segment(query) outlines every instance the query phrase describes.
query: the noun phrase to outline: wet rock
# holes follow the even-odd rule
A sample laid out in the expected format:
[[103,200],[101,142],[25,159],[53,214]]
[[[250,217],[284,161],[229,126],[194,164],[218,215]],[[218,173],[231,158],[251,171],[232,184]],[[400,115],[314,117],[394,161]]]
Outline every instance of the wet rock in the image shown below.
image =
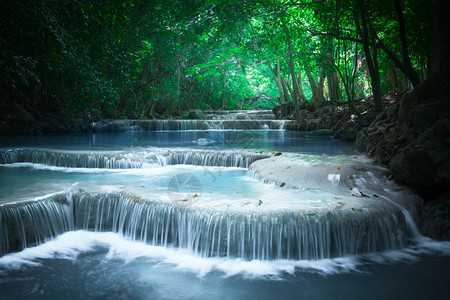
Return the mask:
[[314,131],[313,131],[308,134],[308,135],[313,136],[326,136],[333,135],[333,131],[330,129],[319,129]]
[[274,106],[272,110],[277,120],[278,119],[289,119],[293,112],[294,112],[295,108],[294,104],[291,102],[287,103],[285,103]]
[[391,160],[389,166],[396,178],[406,184],[415,185],[419,185],[427,187],[448,187],[450,183],[450,119],[442,119],[437,122],[397,152]]
[[203,120],[207,119],[204,113],[200,110],[191,110],[187,113],[189,114],[185,117],[188,119],[199,120]]
[[423,234],[430,237],[434,239],[443,240],[450,240],[450,192],[448,192],[443,195],[436,201],[431,201],[426,204],[424,208],[424,213],[422,217],[421,224],[421,230]]

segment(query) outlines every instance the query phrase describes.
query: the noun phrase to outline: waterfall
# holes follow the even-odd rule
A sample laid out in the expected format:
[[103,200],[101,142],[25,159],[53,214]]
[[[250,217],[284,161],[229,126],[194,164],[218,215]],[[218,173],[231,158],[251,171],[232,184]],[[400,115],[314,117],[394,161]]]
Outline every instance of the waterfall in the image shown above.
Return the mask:
[[130,153],[117,153],[111,152],[97,153],[93,152],[87,153],[80,153],[68,151],[60,151],[40,149],[12,149],[0,151],[0,164],[25,163],[30,163],[43,164],[53,166],[71,168],[95,168],[118,169],[131,169],[160,166],[182,164],[187,164],[205,166],[242,167],[246,168],[253,162],[257,160],[270,157],[269,155],[243,151],[221,151],[199,150],[195,151],[186,149],[173,150],[145,151]]
[[138,154],[130,153],[80,153],[68,151],[60,151],[40,149],[12,149],[8,150],[0,151],[0,164],[20,163],[24,162],[49,165],[58,167],[81,168],[96,168],[119,169],[141,168],[146,163],[157,163],[156,157],[148,153],[142,153]]
[[227,110],[218,110],[220,111],[212,110],[203,111],[207,119],[216,120],[274,120],[275,116],[272,110],[231,110],[233,111]]
[[[212,202],[222,200],[221,207],[188,205],[161,201],[166,197],[158,194],[153,200],[126,193],[102,193],[86,192],[81,189],[73,193],[74,187],[63,192],[30,201],[0,205],[0,255],[43,243],[65,232],[73,230],[85,230],[99,232],[112,231],[129,239],[152,245],[185,249],[198,256],[238,258],[249,261],[254,259],[265,260],[287,259],[298,260],[314,260],[347,256],[362,253],[403,248],[411,236],[416,237],[418,232],[406,230],[411,221],[405,212],[388,205],[373,205],[355,210],[349,206],[343,209],[343,204],[334,205],[334,194],[328,193],[321,200],[292,197],[284,193],[288,186],[280,193],[275,186],[269,193],[273,193],[273,206],[233,206],[222,202],[250,199],[256,202],[259,198],[248,197],[240,185],[247,182],[238,177],[228,182],[225,177],[222,182],[230,183],[232,194],[227,185],[213,187],[220,192],[207,194]],[[150,168],[181,164],[193,165],[249,168],[252,162],[273,156],[248,150],[242,151],[215,149],[211,135],[193,133],[197,143],[192,147],[191,139],[183,140],[183,144],[190,143],[188,148],[169,148],[135,147],[120,151],[73,151],[19,148],[0,151],[0,164],[29,163],[68,168],[129,169]],[[91,125],[94,131],[115,131],[224,130],[283,130],[289,121],[273,120],[270,111],[232,112],[221,112],[207,120],[128,120],[106,121]],[[314,213],[306,211],[306,206],[288,206],[298,200],[312,203],[324,201]],[[151,184],[140,185],[143,197],[154,197]],[[80,180],[100,178],[95,170],[82,173]],[[276,199],[287,195],[289,205],[277,207]],[[110,179],[101,175],[102,190],[109,190]],[[247,141],[250,136],[246,133],[238,137]],[[148,134],[149,139],[166,133]],[[169,177],[179,168],[169,168]],[[58,168],[51,174],[64,174]],[[268,134],[262,133],[260,139],[266,138]],[[19,175],[28,169],[17,170]],[[35,182],[46,182],[45,177]],[[109,172],[126,174],[135,172]],[[125,181],[135,177],[123,177]],[[315,173],[309,177],[319,178]],[[334,189],[326,187],[326,192]],[[116,181],[123,183],[120,177]]]
[[257,160],[270,157],[270,155],[253,153],[251,152],[227,151],[206,151],[202,150],[196,151],[189,151],[169,151],[167,155],[159,156],[160,165],[169,165],[184,164],[204,166],[213,166],[236,167],[248,168],[250,164]]
[[38,245],[47,241],[63,233],[73,229],[73,211],[71,208],[70,196],[60,193],[41,200],[19,203],[13,203],[0,206],[0,256],[12,251],[19,251],[27,247]]
[[361,253],[403,248],[408,238],[403,221],[396,211],[383,210],[365,211],[357,213],[335,209],[326,210],[312,216],[305,212],[284,210],[260,212],[248,211],[198,209],[194,206],[185,206],[162,202],[153,202],[119,193],[80,193],[52,196],[38,201],[0,206],[0,251],[2,255],[44,242],[68,230],[80,229],[94,231],[113,231],[133,240],[155,245],[184,248],[201,257],[222,257],[239,258],[247,260],[259,259],[263,260],[284,259],[318,259],[338,257]]
[[117,120],[105,121],[91,124],[91,129],[96,132],[109,132],[132,131],[155,131],[196,130],[284,130],[286,124],[290,122],[286,120],[261,120],[247,119],[237,120],[227,119],[225,120],[214,120]]
[[419,240],[423,237],[418,228],[412,216],[409,211],[404,208],[404,207],[388,198],[380,194],[381,198],[382,198],[389,202],[399,209],[402,213],[405,219],[405,221],[410,232],[412,236],[415,240]]
[[[388,202],[397,208],[401,212],[408,230],[412,238],[417,241],[423,238],[417,226],[413,216],[404,206],[409,206],[409,209],[414,212],[417,207],[418,203],[414,204],[415,202],[420,201],[417,197],[410,197],[403,199],[403,203],[401,204],[383,195],[383,193],[378,193],[378,197],[380,197]],[[384,182],[383,184],[371,171],[365,173],[366,178],[358,176],[353,175],[356,185],[363,188],[364,190],[369,191],[372,189],[370,187],[386,186]],[[388,189],[383,192],[389,191]],[[371,191],[374,193],[376,191]]]

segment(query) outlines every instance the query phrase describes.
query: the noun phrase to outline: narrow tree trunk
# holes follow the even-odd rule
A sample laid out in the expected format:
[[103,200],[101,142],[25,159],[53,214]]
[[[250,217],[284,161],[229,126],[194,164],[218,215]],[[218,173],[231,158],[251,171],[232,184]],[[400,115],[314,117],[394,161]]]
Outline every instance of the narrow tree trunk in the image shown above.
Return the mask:
[[405,25],[403,14],[400,2],[400,0],[393,0],[394,4],[394,8],[396,13],[399,27],[399,31],[401,47],[402,53],[403,63],[405,67],[408,77],[413,85],[416,86],[420,83],[420,79],[418,75],[413,68],[411,64],[411,61],[408,48]]
[[324,89],[325,77],[322,71],[319,77],[318,88],[318,95],[319,101],[325,101],[324,93]]
[[298,100],[299,102],[304,101],[306,101],[306,97],[303,92],[302,83],[301,74],[301,70],[299,70],[297,78],[297,82],[298,90],[297,94],[298,96]]
[[339,84],[336,70],[334,70],[327,76],[328,90],[329,96],[332,104],[335,104],[342,99],[342,93]]
[[[280,85],[281,88],[282,86],[281,78],[280,63],[280,58],[277,58],[277,80]],[[284,99],[286,103],[287,103],[289,99],[288,98],[286,94],[283,89],[282,93],[283,92]]]
[[320,75],[318,84],[316,85],[315,81],[310,71],[309,70],[305,70],[306,73],[309,81],[312,93],[311,102],[319,102],[324,100],[323,91],[324,82],[324,78],[322,74]]
[[285,102],[288,103],[291,101],[290,96],[289,98],[288,86],[284,79],[280,77],[280,82],[282,86],[284,98]]
[[450,89],[450,43],[447,42],[450,40],[450,22],[448,22],[448,7],[449,5],[448,0],[436,0],[435,5],[433,31],[433,50],[431,59],[430,78],[440,84]]
[[292,43],[289,31],[286,25],[284,25],[284,30],[285,32],[288,45],[289,57],[289,68],[291,75],[292,79],[293,89],[292,96],[295,108],[295,115],[298,122],[301,119],[299,107],[299,103],[298,94],[299,90],[296,75],[295,77],[295,72],[293,60],[293,52]]
[[220,109],[225,109],[226,107],[225,89],[226,85],[226,71],[224,71],[222,72],[223,76],[222,84],[221,101],[221,105]]
[[277,86],[277,87],[279,94],[278,100],[278,104],[281,104],[283,100],[283,93],[279,77],[279,69],[277,66],[278,76],[277,74],[272,67],[268,61],[267,64],[271,72]]
[[295,104],[294,99],[294,95],[293,97],[294,92],[291,86],[286,80],[282,79],[283,80],[283,84],[285,88],[288,92],[288,94],[292,100],[292,102],[294,102]]
[[[358,0],[361,20],[361,26],[356,15],[355,16],[355,21],[358,31],[361,33],[363,42],[363,47],[366,58],[370,76],[371,78],[371,84],[375,107],[379,110],[381,109],[381,93],[380,80],[377,61],[377,56],[376,47],[372,47],[373,54],[371,53],[369,37],[369,31],[370,21],[367,17],[367,12],[364,5],[363,0]],[[362,25],[362,30],[360,29]]]

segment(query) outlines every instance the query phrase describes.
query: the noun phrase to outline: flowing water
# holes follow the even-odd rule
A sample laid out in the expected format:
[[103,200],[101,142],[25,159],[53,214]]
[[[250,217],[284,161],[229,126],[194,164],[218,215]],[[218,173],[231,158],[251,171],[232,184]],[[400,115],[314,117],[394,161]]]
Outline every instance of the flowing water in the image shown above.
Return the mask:
[[[450,275],[450,244],[431,240],[421,236],[416,226],[420,201],[406,189],[388,180],[384,171],[355,156],[350,145],[318,132],[297,132],[284,130],[286,121],[273,120],[270,111],[205,112],[210,120],[130,121],[114,121],[92,124],[92,134],[5,138],[1,142],[0,156],[0,299],[87,299],[254,299],[420,299],[424,298],[447,299],[449,295],[445,285]],[[268,169],[252,167],[270,160],[279,166],[276,175]],[[294,177],[289,170],[299,168]],[[284,176],[286,183],[275,180]]]

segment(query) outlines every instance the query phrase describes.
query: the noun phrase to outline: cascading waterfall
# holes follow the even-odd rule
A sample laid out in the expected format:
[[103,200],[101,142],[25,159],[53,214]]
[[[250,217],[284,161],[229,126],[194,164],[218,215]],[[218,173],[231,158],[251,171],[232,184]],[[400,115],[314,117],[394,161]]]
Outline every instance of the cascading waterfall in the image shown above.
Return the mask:
[[422,236],[422,235],[417,227],[416,223],[413,217],[409,211],[397,203],[396,203],[387,197],[381,195],[381,197],[396,207],[401,211],[404,216],[406,224],[413,238],[417,240],[423,237]]
[[379,210],[349,215],[349,211],[339,210],[327,210],[314,215],[309,215],[305,212],[284,210],[260,212],[247,212],[211,210],[167,203],[158,203],[119,193],[80,193],[53,196],[37,201],[0,207],[0,253],[3,255],[8,252],[20,250],[31,245],[40,244],[57,235],[69,230],[79,229],[95,231],[111,231],[119,233],[128,238],[154,245],[184,248],[199,256],[206,257],[217,256],[249,260],[258,259],[264,260],[283,259],[318,259],[338,257],[361,253],[403,248],[409,236],[405,232],[405,219],[399,210]]
[[[416,223],[417,219],[416,212],[417,207],[410,201],[401,204],[397,203],[391,199],[381,194],[378,196],[385,200],[391,204],[395,207],[403,214],[407,228],[412,238],[416,240],[420,239],[423,237],[417,227]],[[369,190],[370,188],[367,181],[374,186],[380,183],[376,178],[372,172],[366,172],[366,178],[355,176],[357,178],[354,178],[357,185],[364,188],[364,189]],[[408,206],[408,209],[404,208]]]
[[[32,201],[0,204],[0,256],[46,242],[67,231],[80,230],[117,233],[128,239],[156,246],[185,249],[197,256],[235,258],[246,260],[318,260],[403,248],[415,233],[407,230],[408,216],[402,212],[402,208],[364,202],[370,207],[353,210],[349,203],[355,203],[349,194],[334,194],[337,182],[322,182],[316,169],[314,179],[325,189],[318,189],[315,195],[289,190],[260,177],[251,170],[249,175],[269,183],[260,186],[241,169],[224,171],[220,168],[216,173],[204,173],[215,171],[182,167],[160,168],[169,165],[184,165],[249,168],[254,161],[281,156],[281,151],[271,155],[259,150],[241,150],[248,144],[239,142],[256,138],[265,149],[268,132],[261,132],[251,137],[248,130],[283,130],[287,121],[274,120],[270,111],[206,113],[210,120],[128,120],[106,121],[91,125],[94,131],[162,131],[138,134],[145,142],[115,151],[91,150],[73,151],[33,148],[17,148],[0,150],[0,164],[30,163],[13,169],[16,177],[26,173],[38,187],[43,180],[39,179],[39,174],[66,174],[64,168],[127,169],[145,169],[138,171],[70,170],[69,180],[54,183],[58,188],[75,180],[85,183],[88,191],[73,188]],[[183,185],[192,188],[177,172],[188,172],[189,178],[198,176],[205,195],[204,202],[197,206],[184,198],[170,201],[163,185],[176,180],[175,192],[184,195]],[[169,139],[172,130],[240,130],[244,134],[234,133],[217,140],[217,134],[191,132],[185,136],[174,134],[178,141],[167,148],[145,146],[147,141],[160,136]],[[284,155],[289,160],[286,170],[300,157]],[[283,134],[271,147],[285,143]],[[14,195],[15,189],[3,189],[9,195]],[[132,132],[122,135],[134,139],[136,134]],[[54,169],[30,164],[60,167]],[[23,192],[19,186],[16,193],[21,196]],[[285,203],[279,200],[286,196]],[[59,189],[48,189],[49,193]]]
[[160,166],[183,164],[206,166],[239,167],[247,168],[253,162],[257,160],[270,157],[270,155],[250,152],[234,151],[221,151],[199,150],[195,151],[186,149],[159,151],[143,151],[131,153],[80,153],[69,151],[58,151],[42,149],[10,149],[0,151],[0,164],[25,163],[45,164],[45,165],[69,168],[94,168],[117,169],[131,169]]
[[204,114],[207,119],[216,120],[274,120],[275,116],[272,110],[231,110],[233,111],[227,110],[205,110]]
[[19,251],[27,247],[38,245],[47,241],[63,233],[73,229],[73,211],[71,208],[70,197],[64,193],[59,193],[40,200],[18,203],[7,204],[0,207],[0,256],[10,252],[15,251]]
[[170,165],[183,164],[205,166],[239,167],[248,168],[251,163],[257,160],[270,157],[270,155],[247,152],[227,151],[204,151],[201,150],[197,151],[169,151],[166,156],[159,156],[159,161],[161,165]]
[[96,132],[109,132],[132,131],[154,131],[205,130],[283,130],[290,121],[284,120],[260,120],[245,119],[241,120],[119,120],[105,121],[91,124],[91,129]]
[[0,151],[0,164],[7,164],[28,162],[29,163],[43,164],[52,166],[76,168],[97,168],[118,169],[141,168],[146,163],[157,163],[156,157],[145,153],[138,154],[128,153],[112,153],[108,154],[102,153],[80,153],[68,151],[59,151],[40,149],[11,149],[9,150]]
[[[407,189],[387,179],[388,171],[351,152],[349,145],[326,135],[289,131],[270,130],[271,111],[202,112],[210,120],[148,121],[110,121],[97,123],[93,131],[118,131],[29,137],[4,137],[0,154],[0,299],[29,298],[154,298],[187,299],[210,298],[225,295],[230,298],[332,298],[448,298],[445,287],[449,272],[450,245],[421,237],[415,225],[422,200]],[[245,129],[216,131],[209,128],[227,128]],[[281,121],[273,126],[289,125]]]
[[285,125],[291,122],[286,120],[275,120],[274,114],[269,110],[256,110],[252,111],[206,111],[205,116],[209,119],[205,120],[193,120],[189,119],[179,120],[111,120],[91,124],[91,129],[96,132],[141,131],[181,131],[192,130],[285,130]]

